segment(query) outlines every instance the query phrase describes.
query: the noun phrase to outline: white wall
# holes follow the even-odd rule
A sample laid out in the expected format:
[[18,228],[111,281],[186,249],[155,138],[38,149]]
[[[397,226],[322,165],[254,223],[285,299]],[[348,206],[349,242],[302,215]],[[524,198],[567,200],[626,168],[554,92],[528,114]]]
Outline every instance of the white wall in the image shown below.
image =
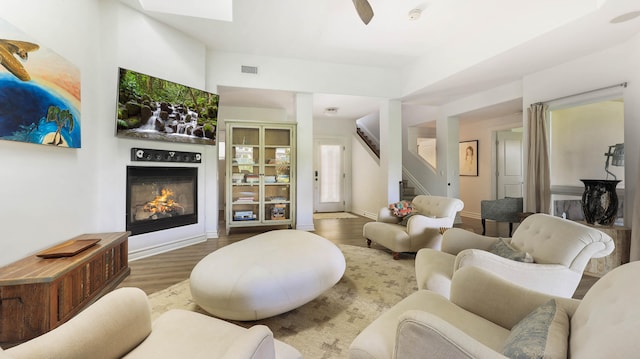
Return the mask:
[[[83,233],[125,231],[125,194],[126,166],[130,164],[130,147],[137,147],[197,152],[203,153],[203,163],[199,165],[199,216],[197,224],[132,237],[128,245],[133,257],[156,252],[217,236],[217,152],[215,146],[193,145],[123,139],[114,137],[116,112],[118,67],[124,67],[196,88],[205,89],[205,72],[206,52],[203,45],[162,24],[143,16],[118,2],[102,0],[76,0],[22,1],[0,0],[4,19],[22,30],[42,45],[50,48],[78,66],[81,72],[81,105],[82,149],[66,149],[0,140],[0,151],[10,155],[0,156],[1,177],[0,198],[16,205],[0,207],[4,233],[0,241],[0,266]],[[73,21],[60,21],[68,18],[71,13]]]
[[[132,238],[129,248],[140,253],[162,246],[179,245],[217,233],[217,206],[218,180],[216,147],[118,139],[114,135],[117,69],[121,66],[180,83],[214,92],[218,85],[274,89],[314,93],[329,93],[387,98],[396,98],[413,84],[402,85],[398,71],[214,52],[206,50],[203,45],[168,27],[135,12],[118,2],[107,0],[0,0],[3,18],[77,65],[82,73],[82,148],[74,150],[5,141],[0,141],[0,168],[0,197],[6,205],[0,206],[0,216],[4,229],[0,244],[0,266],[79,234],[95,231],[124,231],[124,197],[125,167],[130,164],[129,151],[132,146],[200,152],[204,154],[200,179],[205,183],[198,199],[201,206],[199,224]],[[438,127],[447,122],[459,114],[522,96],[525,107],[531,103],[572,94],[624,81],[630,86],[622,91],[625,102],[626,179],[638,178],[638,155],[640,151],[640,85],[640,34],[625,43],[553,68],[526,76],[523,80],[452,102],[437,110]],[[371,203],[370,193],[382,193],[378,179],[384,177],[376,163],[353,137],[353,211],[366,215],[380,207],[380,203]],[[455,195],[459,186],[457,174],[457,125],[438,128],[438,176],[426,179],[429,189]],[[259,75],[241,74],[240,65],[259,66]],[[635,183],[625,185],[626,198],[633,198]],[[631,218],[632,206],[626,206],[625,218]],[[403,73],[404,78],[413,78],[410,73]]]
[[[0,265],[6,264],[77,235],[94,231],[101,218],[96,214],[99,202],[96,185],[98,173],[94,154],[98,151],[96,123],[101,119],[95,115],[100,104],[99,75],[92,70],[99,59],[100,47],[98,40],[100,29],[95,21],[98,10],[95,2],[80,0],[49,2],[1,0],[2,18],[21,30],[36,42],[54,51],[80,68],[82,84],[81,105],[82,149],[70,149],[0,140],[0,197],[4,203],[0,208],[0,219],[4,233],[0,238]],[[61,21],[62,14],[79,13],[84,15],[75,17],[72,21]]]
[[[551,112],[550,160],[551,164],[551,185],[585,188],[580,179],[605,179],[607,175],[605,168],[606,157],[602,155],[608,151],[608,146],[624,142],[624,103],[619,101],[603,101],[585,105],[556,110]],[[624,167],[609,166],[609,171],[615,175],[620,180],[624,180]],[[625,181],[618,184],[617,189],[625,188]],[[608,179],[614,179],[610,175]]]
[[[528,76],[523,79],[523,103],[526,109],[531,103],[563,97],[613,85],[619,83],[628,82],[628,88],[620,87],[606,92],[616,91],[624,100],[624,111],[625,177],[627,181],[625,187],[625,198],[630,199],[634,198],[636,186],[634,179],[638,179],[638,157],[640,153],[640,104],[637,100],[640,96],[640,69],[637,64],[640,63],[640,34],[626,42],[603,51],[579,58],[575,60]],[[624,218],[627,222],[632,218],[633,205],[626,205]],[[583,99],[585,95],[577,98],[571,98],[564,101],[566,103]],[[608,146],[608,142],[603,142],[599,147]],[[523,116],[525,123],[526,130],[526,116]],[[593,94],[597,96],[603,94]]]
[[[369,97],[390,98],[398,97],[400,93],[399,72],[391,69],[387,69],[298,60],[294,59],[268,57],[245,54],[227,53],[210,50],[207,56],[207,86],[215,85],[291,91],[295,92],[352,95]],[[248,74],[240,72],[242,65],[254,66],[258,67],[258,75]]]
[[[432,106],[427,106],[405,105],[402,109],[403,116],[402,131],[402,162],[403,168],[411,174],[429,194],[436,195],[445,195],[445,191],[441,190],[442,186],[434,186],[434,183],[445,183],[444,174],[439,172],[441,169],[446,168],[446,164],[441,166],[439,162],[435,171],[430,166],[426,165],[425,161],[419,157],[416,151],[416,140],[418,136],[431,137],[428,135],[437,135],[436,128],[424,128],[416,127],[417,124],[435,121],[440,115],[438,107]],[[436,156],[442,155],[438,152],[444,151],[443,143],[436,141]]]
[[[112,79],[102,84],[105,91],[105,101],[113,97],[101,115],[100,165],[99,188],[103,189],[100,199],[102,212],[99,230],[106,231],[125,228],[125,197],[125,170],[128,165],[141,165],[130,160],[130,148],[136,147],[182,151],[199,152],[203,154],[203,161],[198,166],[198,224],[138,235],[130,238],[129,247],[131,258],[141,257],[204,240],[208,237],[217,237],[217,201],[218,191],[217,168],[217,146],[211,146],[126,139],[113,137],[113,120],[116,115],[115,98],[117,90],[117,68],[122,67],[199,89],[205,89],[205,60],[206,53],[204,45],[180,33],[121,4],[103,2],[101,13],[103,39],[107,40],[102,52],[117,54],[113,56],[105,56],[100,67],[106,80],[112,75]],[[157,166],[185,166],[185,164],[174,164],[158,163]]]
[[386,181],[382,180],[382,177],[387,175],[382,170],[377,159],[361,142],[357,135],[354,134],[351,139],[352,155],[352,176],[353,180],[352,185],[352,212],[373,219],[377,218],[378,210],[387,205],[386,196],[382,197],[374,194],[386,194],[386,188],[384,188]]
[[513,115],[479,121],[465,121],[461,120],[459,123],[459,141],[478,140],[478,176],[460,176],[460,199],[466,204],[462,213],[463,216],[480,219],[480,200],[494,199],[493,194],[492,187],[494,175],[492,171],[492,164],[495,157],[495,142],[494,132],[522,126],[521,117],[518,113]]

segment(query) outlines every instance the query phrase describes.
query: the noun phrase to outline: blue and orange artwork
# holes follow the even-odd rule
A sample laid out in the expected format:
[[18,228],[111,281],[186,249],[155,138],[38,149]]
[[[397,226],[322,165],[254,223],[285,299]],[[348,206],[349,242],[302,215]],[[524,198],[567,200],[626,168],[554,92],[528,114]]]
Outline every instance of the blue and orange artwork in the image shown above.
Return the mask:
[[76,66],[53,51],[33,40],[9,23],[0,18],[0,72],[0,139],[64,147],[81,148],[80,103],[80,71]]

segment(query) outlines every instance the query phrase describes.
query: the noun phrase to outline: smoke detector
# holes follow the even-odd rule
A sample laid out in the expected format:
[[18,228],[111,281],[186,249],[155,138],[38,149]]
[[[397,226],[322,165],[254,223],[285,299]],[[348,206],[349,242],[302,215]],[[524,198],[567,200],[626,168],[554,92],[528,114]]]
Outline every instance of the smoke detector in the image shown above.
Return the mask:
[[417,8],[416,8],[409,11],[408,16],[409,20],[414,21],[419,19],[421,15],[422,11],[421,9]]

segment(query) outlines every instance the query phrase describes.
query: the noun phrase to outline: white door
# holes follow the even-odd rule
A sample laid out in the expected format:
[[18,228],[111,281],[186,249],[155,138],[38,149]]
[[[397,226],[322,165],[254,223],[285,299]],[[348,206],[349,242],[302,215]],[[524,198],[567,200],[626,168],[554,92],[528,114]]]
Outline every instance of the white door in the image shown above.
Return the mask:
[[523,197],[523,155],[522,132],[512,131],[499,131],[497,134],[497,178],[496,182],[497,198],[512,197]]
[[341,212],[345,210],[344,189],[345,177],[344,160],[345,146],[340,139],[317,139],[314,143],[315,160],[314,179],[314,212]]

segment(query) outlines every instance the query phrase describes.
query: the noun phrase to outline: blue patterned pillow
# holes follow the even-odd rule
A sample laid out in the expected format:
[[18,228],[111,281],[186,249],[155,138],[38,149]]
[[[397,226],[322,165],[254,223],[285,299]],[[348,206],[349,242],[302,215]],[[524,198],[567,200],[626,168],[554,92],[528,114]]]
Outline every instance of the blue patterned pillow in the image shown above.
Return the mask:
[[530,263],[534,263],[533,257],[528,253],[520,251],[512,247],[502,238],[498,238],[490,247],[488,251],[499,256],[509,259],[522,262]]
[[553,299],[539,307],[529,314],[511,329],[511,332],[503,347],[502,354],[512,359],[547,358],[567,358],[569,329],[570,325],[569,318],[565,310]]

